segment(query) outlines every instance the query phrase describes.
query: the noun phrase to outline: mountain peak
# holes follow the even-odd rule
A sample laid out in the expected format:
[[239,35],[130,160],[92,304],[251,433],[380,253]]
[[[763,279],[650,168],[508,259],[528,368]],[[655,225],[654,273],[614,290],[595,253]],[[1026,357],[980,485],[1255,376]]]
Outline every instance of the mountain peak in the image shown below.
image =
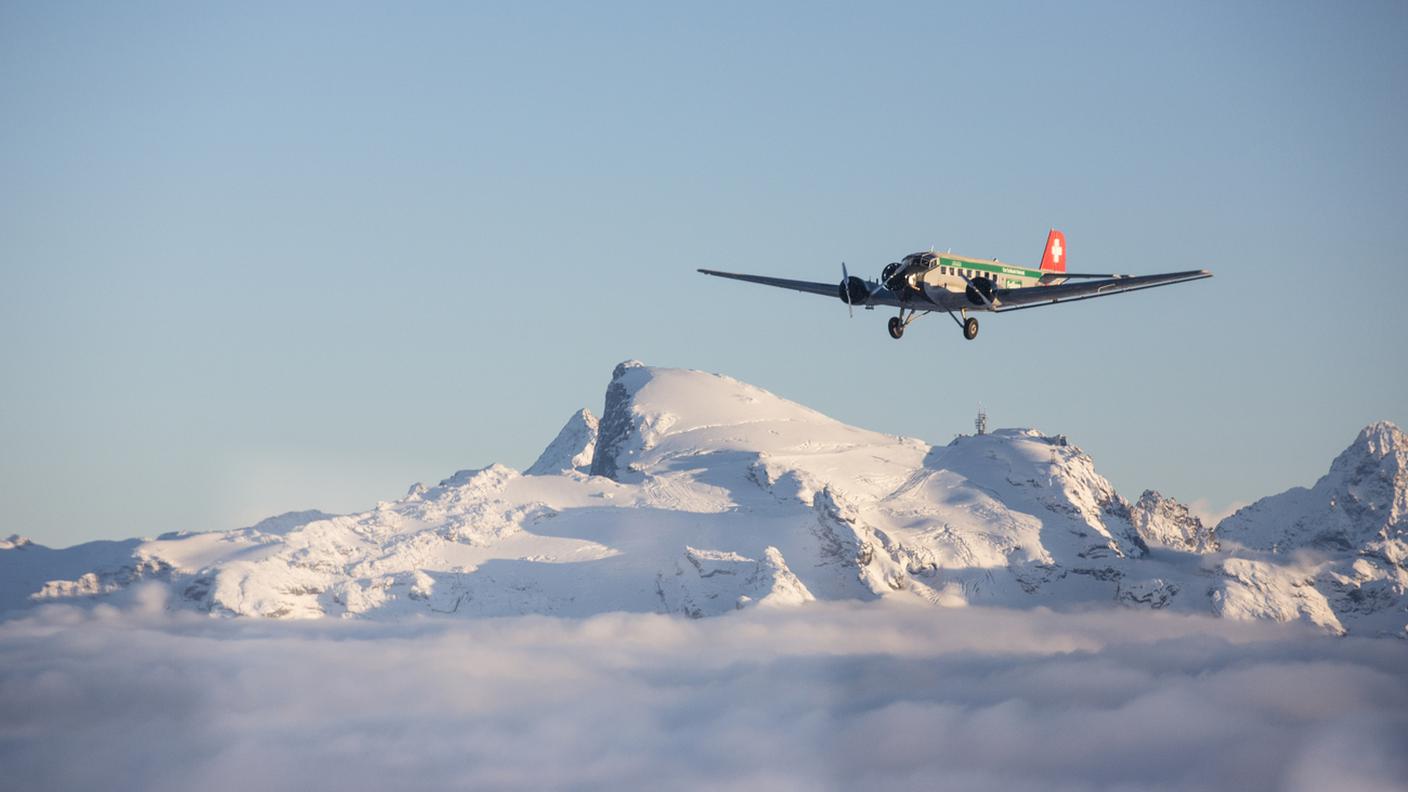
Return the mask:
[[1154,490],[1145,490],[1131,510],[1131,520],[1141,537],[1148,543],[1196,553],[1208,553],[1218,548],[1211,530],[1183,504]]
[[1365,427],[1350,446],[1335,459],[1327,476],[1315,485],[1318,489],[1328,482],[1336,486],[1335,502],[1344,502],[1347,508],[1363,507],[1365,517],[1375,524],[1375,529],[1398,526],[1401,532],[1408,525],[1408,437],[1391,421],[1378,421]]
[[1408,436],[1393,422],[1384,420],[1371,423],[1361,430],[1354,443],[1346,450],[1345,454],[1358,451],[1378,459],[1408,453]]
[[1256,549],[1281,550],[1304,547],[1338,551],[1357,549],[1379,540],[1401,540],[1408,529],[1408,439],[1395,424],[1381,420],[1362,429],[1352,444],[1336,457],[1327,473],[1310,488],[1296,487],[1278,495],[1262,499],[1228,517],[1217,528],[1218,534]]
[[587,409],[583,408],[574,413],[555,438],[526,472],[529,475],[554,475],[574,470],[584,472],[589,469],[594,457],[600,421]]
[[32,544],[31,540],[27,537],[17,534],[13,534],[6,538],[0,539],[0,550],[14,549],[26,546]]
[[824,432],[835,430],[860,432],[814,410],[728,376],[689,369],[651,367],[633,360],[618,365],[608,386],[590,473],[619,480],[644,464],[646,456],[660,457],[669,448],[692,451],[742,449],[762,453],[789,444],[784,435],[779,425],[825,427]]
[[618,379],[622,377],[627,370],[638,368],[647,368],[646,364],[639,360],[635,359],[628,359],[618,364],[613,371],[613,379]]
[[628,439],[631,429],[631,401],[634,394],[648,377],[632,376],[637,371],[645,373],[643,364],[635,360],[629,360],[616,365],[606,392],[602,417],[598,424],[597,436],[589,469],[589,474],[615,479],[618,474],[618,456]]

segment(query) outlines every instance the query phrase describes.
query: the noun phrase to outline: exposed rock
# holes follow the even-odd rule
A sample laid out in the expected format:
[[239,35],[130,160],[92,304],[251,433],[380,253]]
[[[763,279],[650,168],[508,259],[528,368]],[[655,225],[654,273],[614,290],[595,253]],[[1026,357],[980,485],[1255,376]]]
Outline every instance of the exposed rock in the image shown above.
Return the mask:
[[615,368],[606,392],[602,417],[599,424],[597,441],[594,448],[590,469],[591,474],[614,479],[618,477],[619,464],[618,457],[622,454],[635,427],[631,401],[632,392],[626,380],[633,370],[639,370],[644,366],[638,361],[624,361]]
[[584,408],[575,413],[562,428],[556,437],[527,471],[526,475],[555,475],[570,471],[589,472],[594,459],[599,426],[599,421],[590,411]]
[[1130,520],[1141,537],[1149,544],[1197,553],[1208,553],[1216,550],[1218,546],[1211,529],[1206,526],[1183,505],[1152,490],[1146,490],[1130,510]]

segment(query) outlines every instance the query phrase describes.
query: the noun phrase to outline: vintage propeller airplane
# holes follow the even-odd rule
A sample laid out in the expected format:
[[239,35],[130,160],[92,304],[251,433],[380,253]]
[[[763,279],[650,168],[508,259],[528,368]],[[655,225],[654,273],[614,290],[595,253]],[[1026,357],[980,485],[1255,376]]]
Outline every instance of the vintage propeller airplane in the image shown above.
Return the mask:
[[700,269],[700,273],[828,296],[838,296],[852,313],[856,305],[872,310],[876,305],[898,307],[899,315],[889,319],[888,328],[891,338],[900,339],[908,325],[919,317],[942,309],[962,328],[965,338],[973,340],[978,334],[978,319],[968,316],[969,311],[1005,312],[1112,295],[1211,277],[1210,270],[1197,270],[1141,276],[1066,272],[1066,241],[1063,232],[1051,229],[1038,270],[1028,269],[994,260],[982,260],[929,251],[911,254],[886,266],[877,281],[850,276],[842,263],[843,279],[839,285]]

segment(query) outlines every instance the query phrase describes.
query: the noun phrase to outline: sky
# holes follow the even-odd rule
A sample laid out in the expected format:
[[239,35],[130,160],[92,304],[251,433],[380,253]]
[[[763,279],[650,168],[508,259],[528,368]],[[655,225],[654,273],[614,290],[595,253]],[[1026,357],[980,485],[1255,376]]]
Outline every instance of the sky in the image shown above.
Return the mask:
[[[599,409],[613,365],[626,359],[727,373],[856,425],[943,443],[970,429],[980,403],[994,426],[1032,426],[1071,437],[1127,498],[1153,487],[1211,514],[1316,479],[1365,424],[1382,418],[1408,426],[1408,371],[1399,350],[1408,333],[1399,279],[1408,211],[1408,7],[1401,3],[763,4],[135,4],[1,2],[0,35],[0,534],[19,533],[45,544],[237,527],[289,509],[359,510],[465,467],[528,466],[576,408]],[[988,319],[971,343],[943,316],[922,319],[898,343],[886,336],[884,310],[848,318],[839,302],[702,277],[698,266],[839,282],[841,262],[867,276],[906,253],[932,248],[1035,265],[1048,227],[1066,231],[1072,270],[1148,273],[1209,267],[1213,280]]]
[[608,614],[590,618],[436,619],[393,623],[224,619],[167,610],[161,586],[131,590],[128,604],[41,606],[0,626],[0,760],[12,785],[27,789],[125,788],[151,790],[445,789],[449,788],[794,790],[880,788],[987,790],[1401,790],[1408,764],[1402,746],[1408,696],[1403,641],[1314,635],[1311,627],[1115,608],[1085,613],[866,604],[751,609],[719,618],[692,620],[656,614]]

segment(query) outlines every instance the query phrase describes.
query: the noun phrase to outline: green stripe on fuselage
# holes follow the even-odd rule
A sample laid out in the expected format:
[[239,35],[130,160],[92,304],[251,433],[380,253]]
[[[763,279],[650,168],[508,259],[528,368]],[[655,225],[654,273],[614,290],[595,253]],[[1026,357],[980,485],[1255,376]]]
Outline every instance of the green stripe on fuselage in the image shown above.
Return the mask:
[[1033,279],[1040,279],[1043,274],[1040,270],[1033,270],[1015,266],[992,260],[985,261],[946,255],[940,255],[937,263],[941,266],[981,271],[992,274]]
[[963,282],[954,275],[953,270],[962,270],[969,277],[987,276],[1001,288],[1021,288],[1040,284],[1044,272],[1014,266],[993,260],[979,260],[949,255],[938,255],[934,261],[935,270],[945,269],[938,271],[938,277],[942,279],[946,288],[953,289]]

